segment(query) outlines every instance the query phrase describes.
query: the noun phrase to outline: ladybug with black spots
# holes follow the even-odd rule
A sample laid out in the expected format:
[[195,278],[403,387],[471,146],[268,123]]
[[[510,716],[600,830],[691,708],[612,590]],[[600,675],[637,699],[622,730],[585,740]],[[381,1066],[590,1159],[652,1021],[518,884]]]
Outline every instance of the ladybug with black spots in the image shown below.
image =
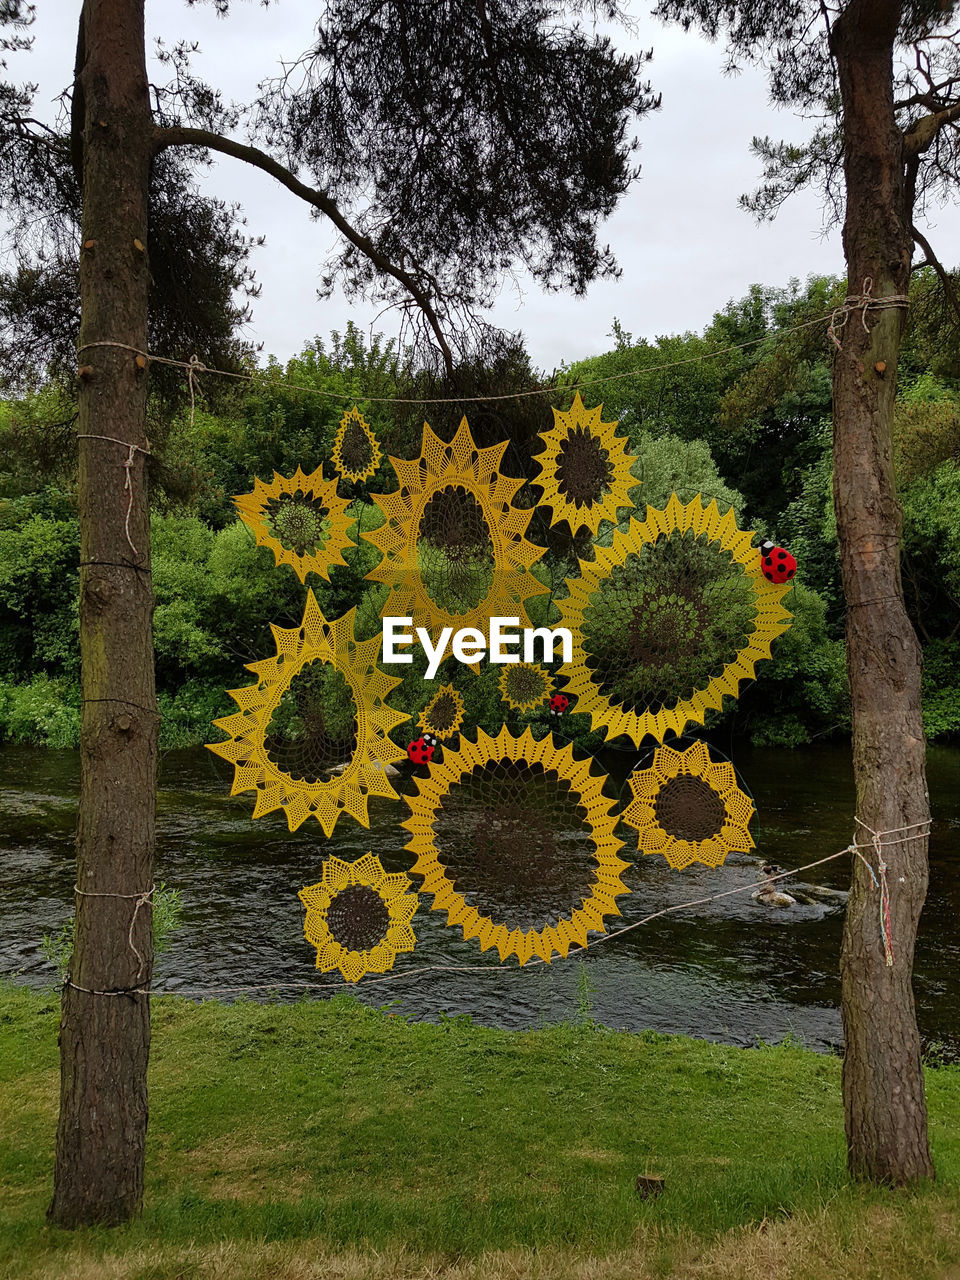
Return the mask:
[[435,746],[426,742],[424,736],[408,744],[407,751],[408,757],[413,764],[429,764],[434,754]]
[[561,715],[569,708],[569,698],[565,695],[561,693],[554,693],[550,699],[549,708],[551,714],[557,716]]
[[788,551],[770,541],[765,541],[760,545],[761,565],[763,576],[773,584],[782,584],[790,580],[795,576],[797,568],[797,562],[794,556]]

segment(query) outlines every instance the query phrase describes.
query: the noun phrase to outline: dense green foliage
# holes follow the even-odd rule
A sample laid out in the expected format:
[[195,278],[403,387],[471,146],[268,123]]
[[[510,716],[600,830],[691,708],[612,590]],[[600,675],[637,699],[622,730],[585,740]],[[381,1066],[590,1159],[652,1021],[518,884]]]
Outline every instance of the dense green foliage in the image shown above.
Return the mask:
[[[847,729],[843,612],[832,498],[829,349],[821,323],[776,335],[829,312],[839,287],[828,278],[778,291],[758,287],[717,315],[703,334],[636,342],[617,324],[613,350],[556,375],[555,380],[582,383],[586,404],[604,402],[604,419],[617,418],[635,456],[633,509],[620,509],[620,527],[670,496],[714,498],[744,526],[793,549],[801,568],[787,602],[794,624],[723,717],[758,743],[794,744]],[[383,518],[369,496],[395,487],[388,455],[416,457],[423,425],[418,406],[384,404],[388,399],[531,388],[537,381],[521,349],[500,348],[485,371],[470,366],[452,386],[414,369],[391,343],[367,342],[352,328],[328,342],[314,341],[284,367],[271,361],[256,380],[200,400],[195,416],[156,405],[158,454],[151,464],[157,677],[165,748],[209,740],[211,720],[232,708],[223,690],[249,682],[243,666],[274,651],[269,626],[299,624],[306,590],[238,520],[230,497],[250,490],[254,478],[327,464],[342,411],[355,399],[384,448],[376,474],[346,490],[356,530],[372,531]],[[51,384],[22,399],[0,403],[0,738],[58,746],[75,745],[80,727],[76,600],[78,549],[68,396]],[[903,572],[907,601],[927,654],[925,721],[932,738],[960,734],[960,374],[922,305],[930,284],[920,272],[916,323],[907,336],[896,424],[896,456],[904,514]],[[510,439],[504,469],[531,478],[537,433],[551,426],[550,400],[564,408],[571,398],[564,394],[485,406],[430,406],[431,425],[449,439],[465,407],[481,444]],[[423,656],[417,651],[392,702],[415,719],[440,684],[452,680],[466,700],[469,722],[494,731],[504,719],[496,667],[473,671],[450,661],[427,683]],[[376,635],[386,588],[364,580],[380,554],[363,539],[325,579],[307,576],[328,618],[357,606],[357,634]],[[593,557],[589,538],[550,525],[548,510],[533,506],[528,535],[545,549],[533,572],[551,591],[530,601],[535,621],[552,621],[579,559]],[[697,662],[706,669],[725,654],[739,625],[733,603],[708,634]],[[423,569],[448,591],[450,567],[441,546],[429,545]],[[584,745],[600,740],[574,710],[567,728]],[[516,718],[545,733],[549,719],[538,713]],[[657,590],[665,605],[682,612],[665,579]],[[535,504],[540,490],[526,484],[517,497],[521,505]],[[598,640],[613,654],[623,642],[612,632]],[[615,529],[606,522],[595,540],[609,546]],[[400,743],[409,737],[406,724],[394,733]]]
[[[958,1179],[960,1175],[960,1070],[948,1066],[927,1072],[931,1131],[938,1183],[904,1197],[849,1181],[844,1170],[839,1061],[789,1044],[746,1050],[653,1033],[623,1034],[596,1027],[589,1021],[589,984],[584,983],[570,1024],[521,1033],[477,1027],[466,1018],[407,1023],[401,1004],[378,1012],[344,996],[283,1006],[154,999],[151,1067],[151,1121],[147,1159],[148,1208],[141,1219],[122,1228],[68,1233],[44,1229],[58,1086],[56,999],[10,987],[0,989],[0,1114],[16,1117],[0,1138],[0,1274],[27,1280],[70,1275],[204,1277],[447,1275],[446,1265],[389,1264],[399,1248],[446,1257],[455,1276],[681,1276],[890,1277],[944,1276],[958,1259]],[[547,1255],[542,1270],[483,1257],[477,1270],[462,1270],[486,1250],[535,1249]],[[297,1253],[317,1248],[361,1250],[353,1265],[296,1264]],[[580,1250],[600,1255],[635,1248],[619,1268],[579,1261]],[[644,1201],[634,1189],[638,1174],[663,1177],[663,1195]]]

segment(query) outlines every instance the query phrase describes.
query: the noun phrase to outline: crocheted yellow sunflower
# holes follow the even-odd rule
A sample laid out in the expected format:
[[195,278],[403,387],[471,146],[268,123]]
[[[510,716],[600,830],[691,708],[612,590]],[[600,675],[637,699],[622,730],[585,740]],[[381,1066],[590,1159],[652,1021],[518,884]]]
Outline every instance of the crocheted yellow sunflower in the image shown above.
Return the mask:
[[527,711],[541,705],[548,700],[553,690],[553,682],[549,672],[542,665],[523,662],[506,665],[499,678],[500,697],[513,709],[519,711]]
[[505,477],[497,471],[508,443],[478,449],[464,418],[453,440],[447,445],[425,423],[420,457],[412,461],[390,458],[400,485],[393,494],[372,495],[385,517],[381,528],[361,534],[382,552],[382,560],[366,577],[391,587],[381,615],[413,617],[413,625],[423,627],[433,634],[446,625],[456,629],[475,627],[485,632],[490,617],[523,617],[523,601],[550,590],[529,572],[546,549],[530,544],[525,535],[532,512],[510,505],[524,481]]
[[298,896],[307,908],[304,930],[306,939],[317,949],[316,967],[325,973],[338,968],[348,982],[356,982],[366,973],[383,973],[393,968],[398,953],[414,951],[415,937],[410,922],[420,903],[406,874],[387,874],[376,856],[368,852],[352,864],[331,856],[323,865],[321,881],[300,891]]
[[542,435],[546,448],[535,458],[541,471],[535,482],[543,488],[543,503],[552,507],[553,523],[567,521],[573,534],[584,525],[595,534],[604,519],[616,524],[618,508],[632,507],[629,491],[639,483],[630,472],[634,459],[625,452],[627,441],[615,434],[616,422],[601,422],[602,405],[587,410],[577,392],[569,412],[554,411],[555,427]]
[[736,698],[741,681],[753,679],[757,662],[771,656],[771,642],[788,628],[791,618],[781,601],[791,584],[772,585],[763,577],[752,533],[739,531],[732,508],[721,517],[715,501],[704,507],[699,495],[685,506],[674,493],[665,509],[648,508],[644,522],[631,519],[628,530],[615,532],[611,547],[597,546],[595,562],[581,564],[581,577],[567,580],[569,598],[558,602],[561,624],[572,631],[573,648],[567,692],[577,698],[577,711],[590,714],[593,727],[606,726],[609,738],[626,735],[639,745],[648,733],[662,742],[667,734],[681,734],[688,723],[701,723],[708,709],[721,709],[725,694]]
[[634,772],[628,779],[633,798],[623,813],[624,822],[639,832],[638,848],[645,854],[661,853],[671,866],[679,870],[697,861],[711,867],[720,866],[730,850],[750,850],[754,844],[747,827],[755,813],[753,802],[737,785],[735,771],[729,762],[713,762],[706,745],[699,741],[683,752],[662,745],[655,752],[652,767]]
[[330,837],[341,812],[368,827],[368,796],[396,797],[387,776],[389,766],[406,757],[388,738],[392,728],[410,718],[388,706],[385,699],[401,680],[385,675],[377,665],[380,637],[358,642],[354,635],[355,609],[334,622],[327,622],[310,591],[301,626],[289,630],[271,626],[277,647],[276,656],[247,666],[258,677],[255,684],[229,692],[241,710],[213,723],[230,737],[208,747],[236,767],[231,794],[255,791],[254,819],[282,807],[291,830],[298,829],[308,817],[314,817]]
[[294,476],[286,478],[275,473],[271,485],[256,479],[253,492],[233,498],[242,520],[254,533],[257,544],[269,547],[278,565],[291,565],[302,583],[309,571],[328,579],[330,565],[345,564],[343,549],[354,545],[348,532],[356,518],[347,515],[348,500],[338,497],[336,479],[324,480],[322,466],[307,476],[298,468]]
[[420,715],[418,723],[420,728],[440,739],[449,738],[459,730],[464,718],[465,710],[462,697],[451,683],[437,690]]
[[383,453],[373,432],[355,405],[343,415],[335,438],[331,460],[335,469],[346,480],[352,482],[361,481],[375,474]]
[[565,957],[571,946],[586,946],[588,931],[605,932],[604,917],[620,914],[616,899],[628,891],[619,878],[626,865],[616,854],[623,844],[615,835],[616,819],[610,799],[603,795],[604,776],[593,774],[588,761],[574,759],[572,746],[557,748],[551,735],[537,742],[528,730],[516,738],[505,726],[494,739],[479,730],[476,744],[462,738],[458,752],[446,752],[441,763],[432,766],[428,777],[417,779],[418,793],[406,798],[412,814],[403,824],[412,836],[407,848],[417,856],[412,873],[423,877],[423,890],[433,896],[432,910],[445,911],[448,925],[461,926],[465,939],[477,938],[482,951],[495,946],[502,961],[512,954],[524,965],[534,954],[548,963],[555,952]]

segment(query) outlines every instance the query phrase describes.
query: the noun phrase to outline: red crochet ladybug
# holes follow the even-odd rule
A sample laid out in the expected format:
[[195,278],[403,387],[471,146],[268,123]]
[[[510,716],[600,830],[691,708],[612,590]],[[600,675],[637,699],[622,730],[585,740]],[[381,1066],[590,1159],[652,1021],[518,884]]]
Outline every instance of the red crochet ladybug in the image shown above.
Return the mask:
[[408,757],[410,761],[416,764],[429,764],[434,753],[435,747],[426,743],[423,737],[409,743],[407,750]]
[[561,693],[554,693],[550,700],[549,707],[550,712],[555,715],[560,715],[568,709],[569,705],[569,698],[565,695]]
[[762,570],[764,577],[769,581],[776,584],[781,584],[793,578],[796,572],[797,566],[796,560],[791,553],[769,541],[765,541],[760,548]]

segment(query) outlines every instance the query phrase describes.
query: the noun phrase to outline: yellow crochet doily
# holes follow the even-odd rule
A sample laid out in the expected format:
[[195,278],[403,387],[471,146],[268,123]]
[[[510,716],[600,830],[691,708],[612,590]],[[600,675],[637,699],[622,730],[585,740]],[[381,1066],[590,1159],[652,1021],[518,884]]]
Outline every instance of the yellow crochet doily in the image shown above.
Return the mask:
[[412,461],[390,458],[400,485],[394,493],[372,496],[385,517],[382,527],[362,534],[383,553],[381,561],[366,577],[391,587],[381,616],[413,617],[413,625],[426,628],[432,635],[447,625],[456,630],[472,626],[484,632],[492,616],[524,618],[523,600],[549,591],[529,571],[546,549],[532,545],[525,537],[532,511],[513,508],[511,502],[524,481],[501,476],[497,471],[508,443],[478,449],[464,417],[451,444],[444,443],[425,423],[420,457]]
[[331,460],[336,471],[347,481],[358,482],[372,476],[378,468],[382,455],[379,443],[369,425],[355,405],[343,415],[335,438]]
[[656,749],[651,767],[633,772],[628,779],[633,798],[623,813],[623,821],[639,832],[638,848],[645,854],[662,854],[673,868],[682,869],[697,861],[713,868],[722,864],[728,852],[735,850],[746,851],[755,846],[747,828],[756,811],[751,799],[739,789],[732,764],[712,761],[706,745],[699,741],[683,752],[662,745]]
[[572,534],[585,525],[595,534],[604,519],[616,524],[618,509],[633,506],[628,492],[640,483],[630,472],[634,459],[626,453],[626,440],[615,434],[617,422],[601,422],[602,405],[587,410],[577,392],[569,412],[554,411],[555,427],[542,435],[546,447],[535,459],[541,471],[535,482],[543,488],[543,503],[552,507],[553,523],[568,521]]
[[[791,584],[772,585],[761,575],[759,551],[752,546],[753,534],[738,529],[732,508],[721,517],[715,501],[704,507],[699,495],[685,506],[673,493],[665,509],[648,508],[644,522],[631,519],[628,531],[616,531],[611,547],[596,546],[596,561],[581,564],[581,577],[567,580],[569,598],[557,602],[561,625],[570,629],[574,643],[566,693],[577,697],[576,711],[590,714],[592,727],[606,726],[610,739],[626,734],[638,746],[648,734],[662,742],[667,734],[681,734],[688,723],[702,723],[707,709],[721,709],[724,695],[738,696],[740,682],[754,678],[756,662],[771,656],[771,642],[788,628],[792,618],[781,602]],[[700,538],[702,548],[713,547],[726,555],[726,565],[742,565],[742,578],[737,574],[738,589],[743,593],[752,628],[720,673],[709,678],[688,697],[678,697],[656,710],[634,708],[612,700],[600,685],[596,669],[597,660],[583,631],[613,624],[614,618],[604,619],[603,610],[608,609],[602,589],[605,583],[612,583],[629,558],[675,534]],[[683,620],[681,595],[668,592],[656,600],[674,629],[687,627],[680,637],[695,655],[703,617]],[[693,612],[708,607],[700,600]],[[643,671],[643,661],[637,661],[636,670]]]
[[320,466],[311,475],[305,475],[299,467],[292,478],[284,478],[275,472],[272,484],[265,484],[256,478],[253,492],[233,498],[241,519],[254,533],[257,544],[269,547],[278,565],[291,565],[302,583],[309,571],[328,579],[330,565],[346,564],[342,554],[345,548],[355,545],[348,534],[355,518],[347,515],[348,500],[338,497],[336,479],[325,480]]
[[465,940],[476,938],[483,952],[494,946],[502,961],[514,954],[523,965],[534,955],[549,963],[555,952],[565,957],[571,946],[586,946],[588,931],[605,932],[604,917],[620,914],[616,899],[628,891],[619,877],[627,865],[616,854],[623,844],[614,834],[617,822],[610,799],[603,795],[604,776],[591,773],[589,761],[575,759],[572,746],[557,748],[551,734],[537,742],[528,729],[517,738],[505,726],[494,739],[479,730],[476,744],[463,739],[457,752],[447,752],[426,778],[417,778],[418,793],[406,798],[412,814],[403,824],[412,836],[407,848],[417,856],[412,873],[423,877],[423,891],[433,895],[432,910],[445,911],[448,924],[462,927]]
[[418,723],[420,728],[440,739],[449,738],[459,731],[464,718],[465,710],[462,697],[451,683],[440,688],[430,700],[420,715]]
[[[208,747],[236,767],[231,794],[255,791],[254,819],[282,807],[291,830],[296,830],[309,817],[314,817],[329,837],[343,811],[368,827],[368,796],[396,797],[387,775],[387,767],[406,757],[389,739],[389,731],[410,717],[386,705],[386,698],[401,680],[385,675],[377,665],[380,637],[358,642],[354,635],[355,609],[333,622],[326,621],[311,590],[300,628],[287,629],[271,626],[278,650],[276,656],[247,666],[257,677],[257,684],[229,692],[241,710],[213,722],[229,737]],[[324,717],[339,716],[340,727],[331,726]],[[271,731],[271,722],[279,708],[278,722]],[[289,690],[291,697],[281,704]]]
[[500,697],[514,710],[523,712],[541,705],[549,699],[553,690],[553,681],[548,671],[541,664],[519,663],[505,665],[499,679]]
[[339,969],[347,981],[356,982],[366,973],[383,973],[393,968],[398,953],[414,951],[415,937],[410,922],[419,905],[418,895],[410,891],[411,882],[407,874],[387,874],[377,857],[368,852],[352,864],[331,856],[323,865],[321,881],[300,891],[298,895],[307,909],[304,927],[305,937],[317,950],[316,967],[323,972]]

